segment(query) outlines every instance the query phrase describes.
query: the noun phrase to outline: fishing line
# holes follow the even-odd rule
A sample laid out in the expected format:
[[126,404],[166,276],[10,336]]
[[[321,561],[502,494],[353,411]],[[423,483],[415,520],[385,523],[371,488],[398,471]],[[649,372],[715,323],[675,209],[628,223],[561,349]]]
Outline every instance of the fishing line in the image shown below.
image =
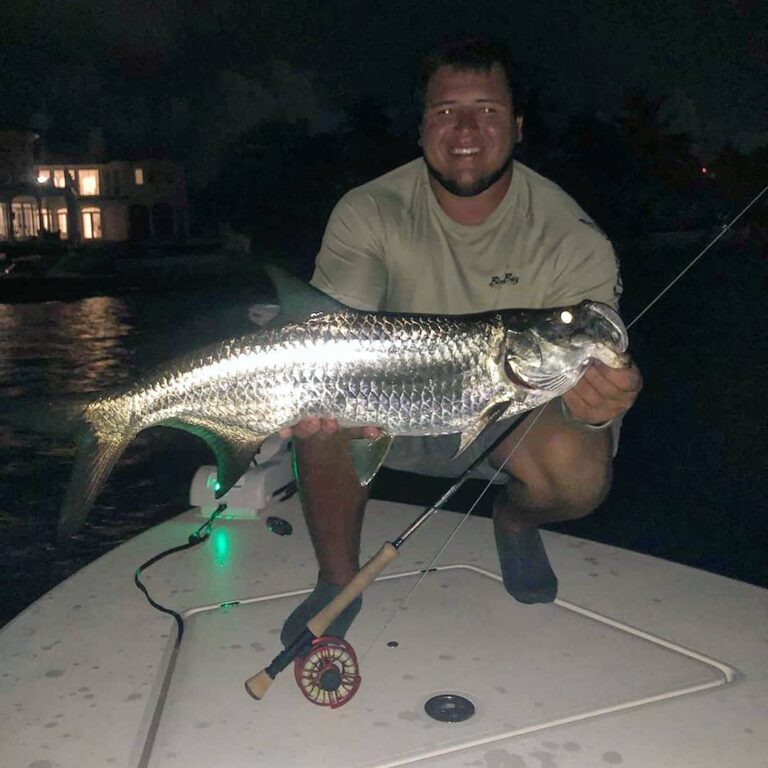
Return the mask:
[[768,184],[726,225],[725,224],[721,230],[699,254],[643,309],[626,327],[628,331],[643,315],[653,306],[702,258],[733,226],[736,222],[752,208],[768,190]]

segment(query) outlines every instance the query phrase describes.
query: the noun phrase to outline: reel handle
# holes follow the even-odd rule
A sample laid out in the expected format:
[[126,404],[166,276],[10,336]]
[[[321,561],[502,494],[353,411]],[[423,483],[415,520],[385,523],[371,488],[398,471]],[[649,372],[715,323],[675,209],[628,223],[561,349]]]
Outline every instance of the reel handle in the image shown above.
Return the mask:
[[308,622],[304,634],[312,636],[305,638],[303,634],[295,642],[276,657],[269,666],[246,680],[245,687],[250,696],[257,700],[263,699],[267,690],[276,676],[308,646],[307,639],[322,637],[327,628],[342,611],[374,581],[384,568],[398,556],[398,551],[392,543],[386,541],[377,554],[366,563],[340,593]]

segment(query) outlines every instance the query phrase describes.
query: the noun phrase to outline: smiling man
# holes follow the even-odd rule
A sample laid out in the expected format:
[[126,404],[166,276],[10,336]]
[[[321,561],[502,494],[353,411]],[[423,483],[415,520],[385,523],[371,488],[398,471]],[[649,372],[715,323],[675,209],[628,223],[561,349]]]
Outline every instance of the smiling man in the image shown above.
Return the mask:
[[[419,136],[423,157],[345,194],[328,221],[312,284],[351,307],[368,310],[456,314],[515,307],[556,307],[591,299],[617,306],[621,286],[613,246],[586,214],[562,189],[512,158],[523,131],[522,100],[506,48],[486,40],[468,39],[446,43],[425,60],[420,87],[424,106]],[[510,594],[523,603],[552,602],[559,586],[538,533],[539,524],[581,517],[592,511],[608,493],[620,418],[631,407],[641,387],[641,376],[634,366],[618,370],[596,363],[562,399],[526,416],[498,448],[479,475],[489,478],[502,465],[501,488],[494,505],[494,530],[504,584]],[[293,434],[303,506],[319,564],[318,587],[286,622],[281,638],[286,644],[357,572],[361,526],[368,490],[358,484],[347,448],[350,437],[377,435],[375,427],[343,431],[335,421],[310,419],[283,433]],[[502,421],[489,428],[454,461],[459,436],[395,439],[386,466],[436,476],[457,477],[509,424]],[[342,637],[361,605],[353,602],[327,631]]]
[[443,208],[464,223],[477,223],[473,221],[464,221],[468,216],[468,200],[456,201],[456,197],[472,199],[471,205],[478,208],[479,221],[484,220],[483,209],[494,210],[509,189],[514,146],[522,136],[522,116],[516,114],[512,93],[501,65],[494,64],[487,70],[460,70],[444,65],[437,69],[428,81],[421,132],[421,144],[427,169],[433,182],[432,189]]

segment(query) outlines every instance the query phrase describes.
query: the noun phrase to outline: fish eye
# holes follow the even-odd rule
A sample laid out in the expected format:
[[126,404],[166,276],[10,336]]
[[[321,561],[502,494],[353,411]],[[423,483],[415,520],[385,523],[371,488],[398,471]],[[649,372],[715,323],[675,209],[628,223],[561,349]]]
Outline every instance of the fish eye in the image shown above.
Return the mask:
[[567,310],[563,310],[560,315],[560,320],[565,324],[570,324],[574,318],[571,312]]

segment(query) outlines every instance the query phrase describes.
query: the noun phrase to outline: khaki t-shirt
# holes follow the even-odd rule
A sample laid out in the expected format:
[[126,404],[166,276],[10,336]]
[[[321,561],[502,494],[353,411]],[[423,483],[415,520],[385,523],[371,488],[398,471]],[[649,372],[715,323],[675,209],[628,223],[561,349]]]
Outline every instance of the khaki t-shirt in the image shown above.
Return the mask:
[[330,218],[317,259],[312,284],[347,305],[358,309],[445,314],[461,314],[501,308],[533,308],[572,305],[586,298],[602,301],[616,307],[621,290],[617,261],[611,243],[583,211],[560,187],[516,161],[509,190],[496,210],[479,225],[462,225],[450,219],[440,206],[430,186],[425,162],[419,158],[347,193],[336,206]]

